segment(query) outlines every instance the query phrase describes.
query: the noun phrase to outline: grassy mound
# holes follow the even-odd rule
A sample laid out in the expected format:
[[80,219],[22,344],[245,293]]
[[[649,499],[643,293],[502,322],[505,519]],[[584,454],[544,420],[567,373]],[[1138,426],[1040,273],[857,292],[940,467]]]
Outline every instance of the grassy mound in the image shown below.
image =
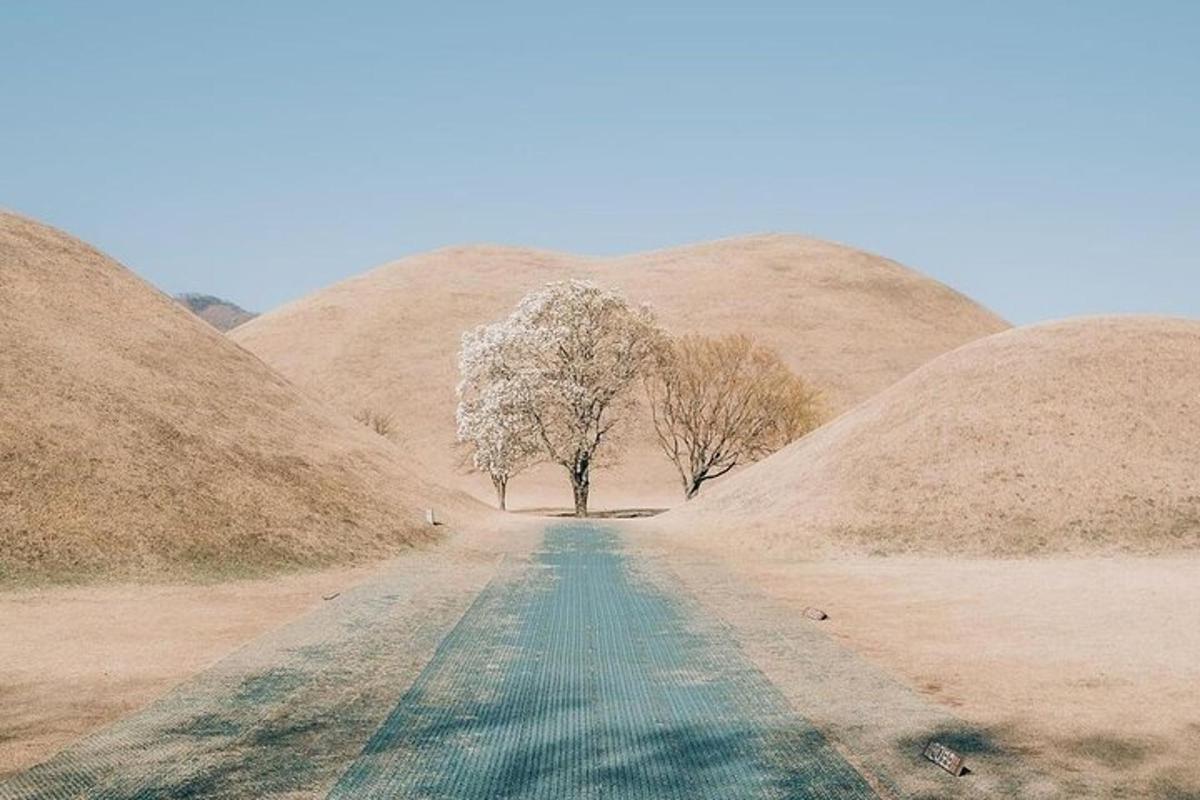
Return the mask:
[[733,547],[757,545],[791,556],[853,552],[1008,555],[1124,552],[1154,554],[1200,548],[1200,321],[1143,317],[1109,317],[1072,320],[1011,330],[965,346],[938,359],[819,430],[662,518],[662,523],[684,535],[690,530]]
[[398,447],[309,397],[185,309],[91,247],[56,230],[12,214],[0,213],[0,578],[11,581],[54,577],[189,572],[240,572],[359,559],[379,555],[430,538],[421,518],[421,506],[438,506],[453,513],[473,513],[470,500],[433,487],[407,468]]
[[[845,410],[933,358],[966,342],[1008,327],[999,318],[947,287],[891,261],[847,247],[796,236],[766,234],[616,258],[594,259],[520,248],[482,246],[450,248],[403,259],[328,288],[238,327],[231,336],[298,384],[352,413],[371,407],[408,421],[407,452],[437,481],[466,489],[488,501],[492,491],[485,481],[464,477],[453,449],[457,351],[463,331],[505,315],[523,295],[549,281],[577,275],[624,291],[633,301],[650,303],[666,326],[678,332],[745,332],[777,348],[792,367],[822,389],[830,412]],[[630,448],[620,464],[593,477],[593,502],[596,507],[635,507],[679,502],[681,496],[674,470],[658,450],[644,418],[624,432]],[[510,499],[515,506],[570,505],[569,486],[557,469],[543,469],[512,481]]]

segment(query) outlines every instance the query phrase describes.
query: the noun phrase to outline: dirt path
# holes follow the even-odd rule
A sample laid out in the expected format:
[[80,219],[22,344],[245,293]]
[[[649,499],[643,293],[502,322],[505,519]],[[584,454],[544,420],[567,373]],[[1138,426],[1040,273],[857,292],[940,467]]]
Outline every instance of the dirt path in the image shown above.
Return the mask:
[[[454,566],[460,580],[448,582],[445,566],[403,564],[296,623],[245,648],[149,708],[74,745],[46,763],[0,784],[0,798],[372,797],[433,798],[857,798],[906,796],[903,770],[921,772],[923,796],[955,796],[959,789],[913,756],[879,763],[811,721],[793,692],[780,691],[751,660],[734,629],[711,616],[661,565],[629,548],[618,527],[564,523],[550,527],[535,552]],[[819,688],[832,692],[858,668],[835,648],[805,639],[808,667],[826,673]],[[851,697],[846,706],[898,708],[892,695],[903,690],[873,675],[868,696]],[[904,708],[927,719],[942,720],[931,710]],[[946,792],[927,793],[930,780]]]

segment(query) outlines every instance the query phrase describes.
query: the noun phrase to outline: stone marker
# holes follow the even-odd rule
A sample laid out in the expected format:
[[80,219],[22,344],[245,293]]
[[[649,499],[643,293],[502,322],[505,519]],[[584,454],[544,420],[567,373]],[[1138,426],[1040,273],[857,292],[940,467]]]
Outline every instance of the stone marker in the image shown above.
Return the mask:
[[429,525],[437,525],[435,514],[433,509],[427,509],[425,513],[426,523]]
[[803,611],[804,616],[810,619],[820,621],[825,620],[829,617],[825,612],[814,607],[808,607]]
[[955,777],[961,776],[965,770],[963,757],[947,747],[935,741],[930,741],[923,752],[923,756]]

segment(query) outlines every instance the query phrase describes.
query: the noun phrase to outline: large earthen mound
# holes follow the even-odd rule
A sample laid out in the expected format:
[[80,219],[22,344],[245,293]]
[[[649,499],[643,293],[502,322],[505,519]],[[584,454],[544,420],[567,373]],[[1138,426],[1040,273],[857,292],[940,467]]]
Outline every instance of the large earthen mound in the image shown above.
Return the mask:
[[704,493],[699,499],[662,517],[661,523],[681,536],[692,535],[717,546],[766,548],[782,556],[802,557],[853,552],[1002,555],[1127,552],[1153,554],[1200,548],[1200,321],[1145,317],[1107,317],[1071,320],[1011,330],[965,346],[938,359],[814,433]]
[[10,213],[0,213],[0,579],[17,580],[68,575],[140,575],[196,571],[228,573],[374,557],[433,537],[420,508],[437,505],[452,516],[479,513],[465,496],[433,487],[411,470],[400,448],[305,394],[178,304],[96,250],[56,230]]
[[[453,448],[457,350],[464,330],[505,316],[524,294],[554,280],[580,276],[624,291],[632,301],[649,303],[667,327],[677,332],[745,332],[778,349],[792,367],[822,391],[829,414],[849,408],[937,356],[964,343],[1008,327],[998,317],[949,288],[892,261],[840,245],[797,236],[766,234],[615,258],[597,259],[519,248],[484,246],[450,248],[407,258],[330,287],[238,327],[230,335],[290,379],[349,412],[371,409],[395,415],[407,427],[406,449],[434,480],[468,489],[481,498],[490,499],[488,482],[462,474],[461,455]],[[593,505],[608,507],[675,504],[683,497],[672,466],[658,451],[644,418],[625,429],[628,452],[619,465],[593,476]],[[570,489],[560,469],[542,468],[509,484],[513,506],[570,505]]]

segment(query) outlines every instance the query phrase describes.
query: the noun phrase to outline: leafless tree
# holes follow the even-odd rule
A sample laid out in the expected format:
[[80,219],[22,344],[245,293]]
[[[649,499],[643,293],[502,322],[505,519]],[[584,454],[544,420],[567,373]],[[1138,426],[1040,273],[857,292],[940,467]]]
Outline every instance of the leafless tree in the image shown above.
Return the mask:
[[815,428],[819,421],[818,395],[790,370],[776,352],[740,334],[717,338],[690,335],[662,341],[655,368],[646,382],[657,437],[662,449],[678,470],[686,497],[691,500],[705,482],[719,477],[740,464],[758,460]]
[[364,408],[354,414],[354,419],[383,437],[390,437],[394,427],[394,416],[374,409]]

